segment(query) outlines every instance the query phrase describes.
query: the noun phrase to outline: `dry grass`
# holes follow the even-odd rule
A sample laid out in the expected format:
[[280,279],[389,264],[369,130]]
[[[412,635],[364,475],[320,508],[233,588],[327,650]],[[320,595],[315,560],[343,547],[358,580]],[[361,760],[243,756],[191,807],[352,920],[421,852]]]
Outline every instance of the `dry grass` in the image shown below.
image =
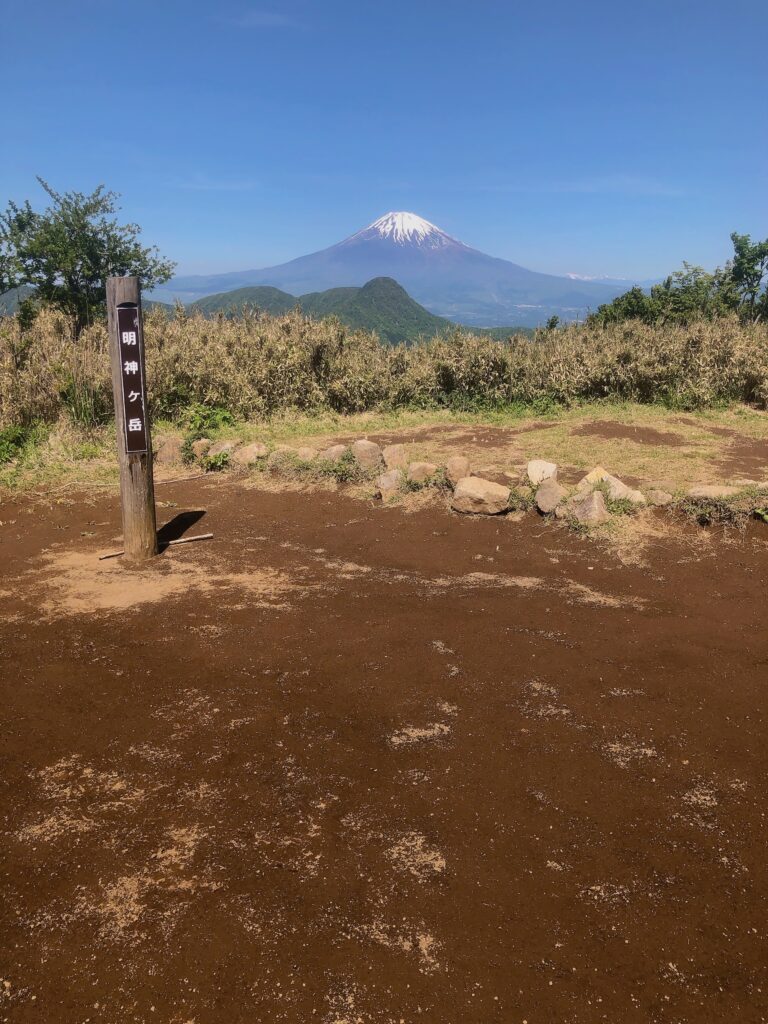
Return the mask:
[[[768,406],[768,324],[744,325],[733,319],[662,328],[633,323],[598,329],[575,325],[533,341],[519,336],[502,343],[460,331],[408,347],[383,345],[374,334],[348,330],[335,320],[312,321],[295,312],[277,318],[254,315],[210,320],[181,313],[169,319],[161,310],[147,314],[145,325],[150,400],[154,417],[177,417],[195,403],[224,408],[238,418],[262,418],[285,410],[351,413],[380,408],[448,408],[471,409],[609,399],[647,403],[662,402],[677,408],[695,409],[733,400]],[[14,317],[0,321],[0,428],[37,421],[54,422],[65,411],[77,422],[92,425],[110,417],[111,393],[105,328],[97,324],[74,342],[69,324],[62,316],[46,311],[25,331]]]

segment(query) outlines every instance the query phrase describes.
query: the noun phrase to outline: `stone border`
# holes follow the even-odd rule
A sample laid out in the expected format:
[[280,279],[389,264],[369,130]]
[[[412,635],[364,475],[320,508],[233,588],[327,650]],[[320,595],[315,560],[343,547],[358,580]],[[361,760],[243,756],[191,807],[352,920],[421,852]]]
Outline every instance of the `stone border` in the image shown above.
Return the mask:
[[[309,446],[267,445],[259,441],[245,444],[229,440],[215,442],[203,437],[187,447],[193,461],[207,470],[263,468],[288,477],[331,477],[341,482],[373,481],[376,496],[385,504],[406,493],[434,486],[451,493],[450,506],[457,513],[475,515],[500,515],[536,507],[539,513],[583,529],[609,523],[613,517],[647,507],[681,510],[701,523],[730,522],[753,514],[768,521],[768,482],[743,481],[741,486],[705,485],[674,493],[651,485],[643,491],[632,488],[600,465],[590,470],[573,488],[559,484],[557,464],[538,459],[530,460],[515,484],[503,485],[473,473],[469,458],[455,455],[442,464],[425,461],[410,461],[403,443],[383,447],[364,438],[348,444],[335,444],[321,452]],[[180,438],[173,435],[159,444],[156,459],[159,465],[180,464],[185,450]]]

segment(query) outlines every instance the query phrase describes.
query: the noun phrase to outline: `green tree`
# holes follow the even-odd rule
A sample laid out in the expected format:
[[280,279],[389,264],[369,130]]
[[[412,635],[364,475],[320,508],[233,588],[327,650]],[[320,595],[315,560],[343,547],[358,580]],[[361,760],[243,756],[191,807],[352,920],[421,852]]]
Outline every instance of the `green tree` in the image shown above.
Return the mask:
[[686,322],[701,317],[710,319],[720,316],[738,307],[738,296],[729,286],[728,271],[717,270],[713,275],[701,268],[684,262],[682,269],[674,272],[661,283],[650,288],[655,322]]
[[730,265],[731,278],[740,295],[740,304],[751,320],[768,315],[768,239],[753,244],[749,235],[741,235],[735,232],[730,235],[734,248],[734,255]]
[[118,210],[116,193],[107,191],[102,184],[89,195],[77,192],[59,194],[39,177],[40,184],[52,201],[52,205],[42,213],[35,212],[27,200],[20,206],[11,201],[6,211],[0,214],[0,293],[27,284],[35,289],[34,299],[25,301],[23,315],[30,316],[30,302],[49,304],[62,310],[72,318],[77,333],[105,314],[107,276],[138,275],[145,290],[167,281],[172,275],[175,264],[160,257],[157,248],[140,245],[140,228],[134,224],[119,225],[113,216]]
[[661,283],[652,287],[649,294],[636,286],[609,303],[602,305],[589,318],[590,323],[603,325],[637,319],[652,324],[674,322],[685,323],[698,318],[713,319],[736,311],[743,319],[755,320],[768,315],[768,289],[765,284],[768,273],[768,241],[752,243],[749,235],[733,233],[731,237],[734,248],[734,257],[711,274],[698,267],[684,262],[682,269],[674,272]]
[[591,314],[587,319],[588,323],[604,326],[629,320],[641,320],[645,322],[653,322],[657,315],[657,306],[653,299],[639,287],[635,286],[615,299],[610,303],[600,305],[595,313]]

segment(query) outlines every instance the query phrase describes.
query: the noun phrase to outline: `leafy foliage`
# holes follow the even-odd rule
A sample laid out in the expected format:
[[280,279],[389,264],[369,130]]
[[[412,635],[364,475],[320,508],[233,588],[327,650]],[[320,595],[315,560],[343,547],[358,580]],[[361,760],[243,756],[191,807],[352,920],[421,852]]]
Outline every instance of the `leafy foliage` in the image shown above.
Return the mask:
[[204,457],[203,461],[203,465],[206,471],[211,472],[220,472],[224,470],[229,466],[230,460],[230,452],[223,451],[216,454]]
[[12,425],[0,431],[0,465],[8,462],[17,456],[25,443],[29,435],[29,429],[18,425]]
[[749,235],[734,233],[730,236],[734,250],[734,258],[711,274],[700,267],[684,263],[683,268],[667,277],[664,282],[651,288],[649,294],[636,286],[599,309],[588,319],[591,324],[604,326],[636,319],[648,324],[689,323],[700,318],[715,319],[735,313],[745,320],[751,321],[768,318],[768,241],[752,243]]
[[72,320],[76,334],[105,315],[106,277],[111,276],[136,275],[146,289],[169,280],[175,265],[159,257],[156,249],[142,246],[139,241],[140,229],[136,224],[119,225],[112,216],[117,210],[117,195],[100,186],[89,195],[78,192],[58,193],[42,179],[37,179],[53,203],[44,213],[35,212],[28,200],[20,206],[12,201],[0,216],[0,293],[26,286],[34,287],[34,295],[23,298],[20,304],[21,313],[29,320],[43,303],[64,311]]
[[201,403],[194,403],[186,412],[185,417],[187,426],[192,440],[203,437],[233,423],[233,416],[227,409],[216,405],[209,406]]

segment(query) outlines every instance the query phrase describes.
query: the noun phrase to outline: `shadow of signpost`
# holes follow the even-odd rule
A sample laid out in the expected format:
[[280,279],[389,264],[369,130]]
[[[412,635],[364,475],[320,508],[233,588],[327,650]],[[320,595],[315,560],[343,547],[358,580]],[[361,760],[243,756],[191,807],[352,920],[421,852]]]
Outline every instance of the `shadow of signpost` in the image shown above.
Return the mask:
[[179,513],[157,531],[157,535],[159,552],[165,551],[171,541],[179,540],[188,530],[202,519],[206,515],[206,510],[196,510]]

